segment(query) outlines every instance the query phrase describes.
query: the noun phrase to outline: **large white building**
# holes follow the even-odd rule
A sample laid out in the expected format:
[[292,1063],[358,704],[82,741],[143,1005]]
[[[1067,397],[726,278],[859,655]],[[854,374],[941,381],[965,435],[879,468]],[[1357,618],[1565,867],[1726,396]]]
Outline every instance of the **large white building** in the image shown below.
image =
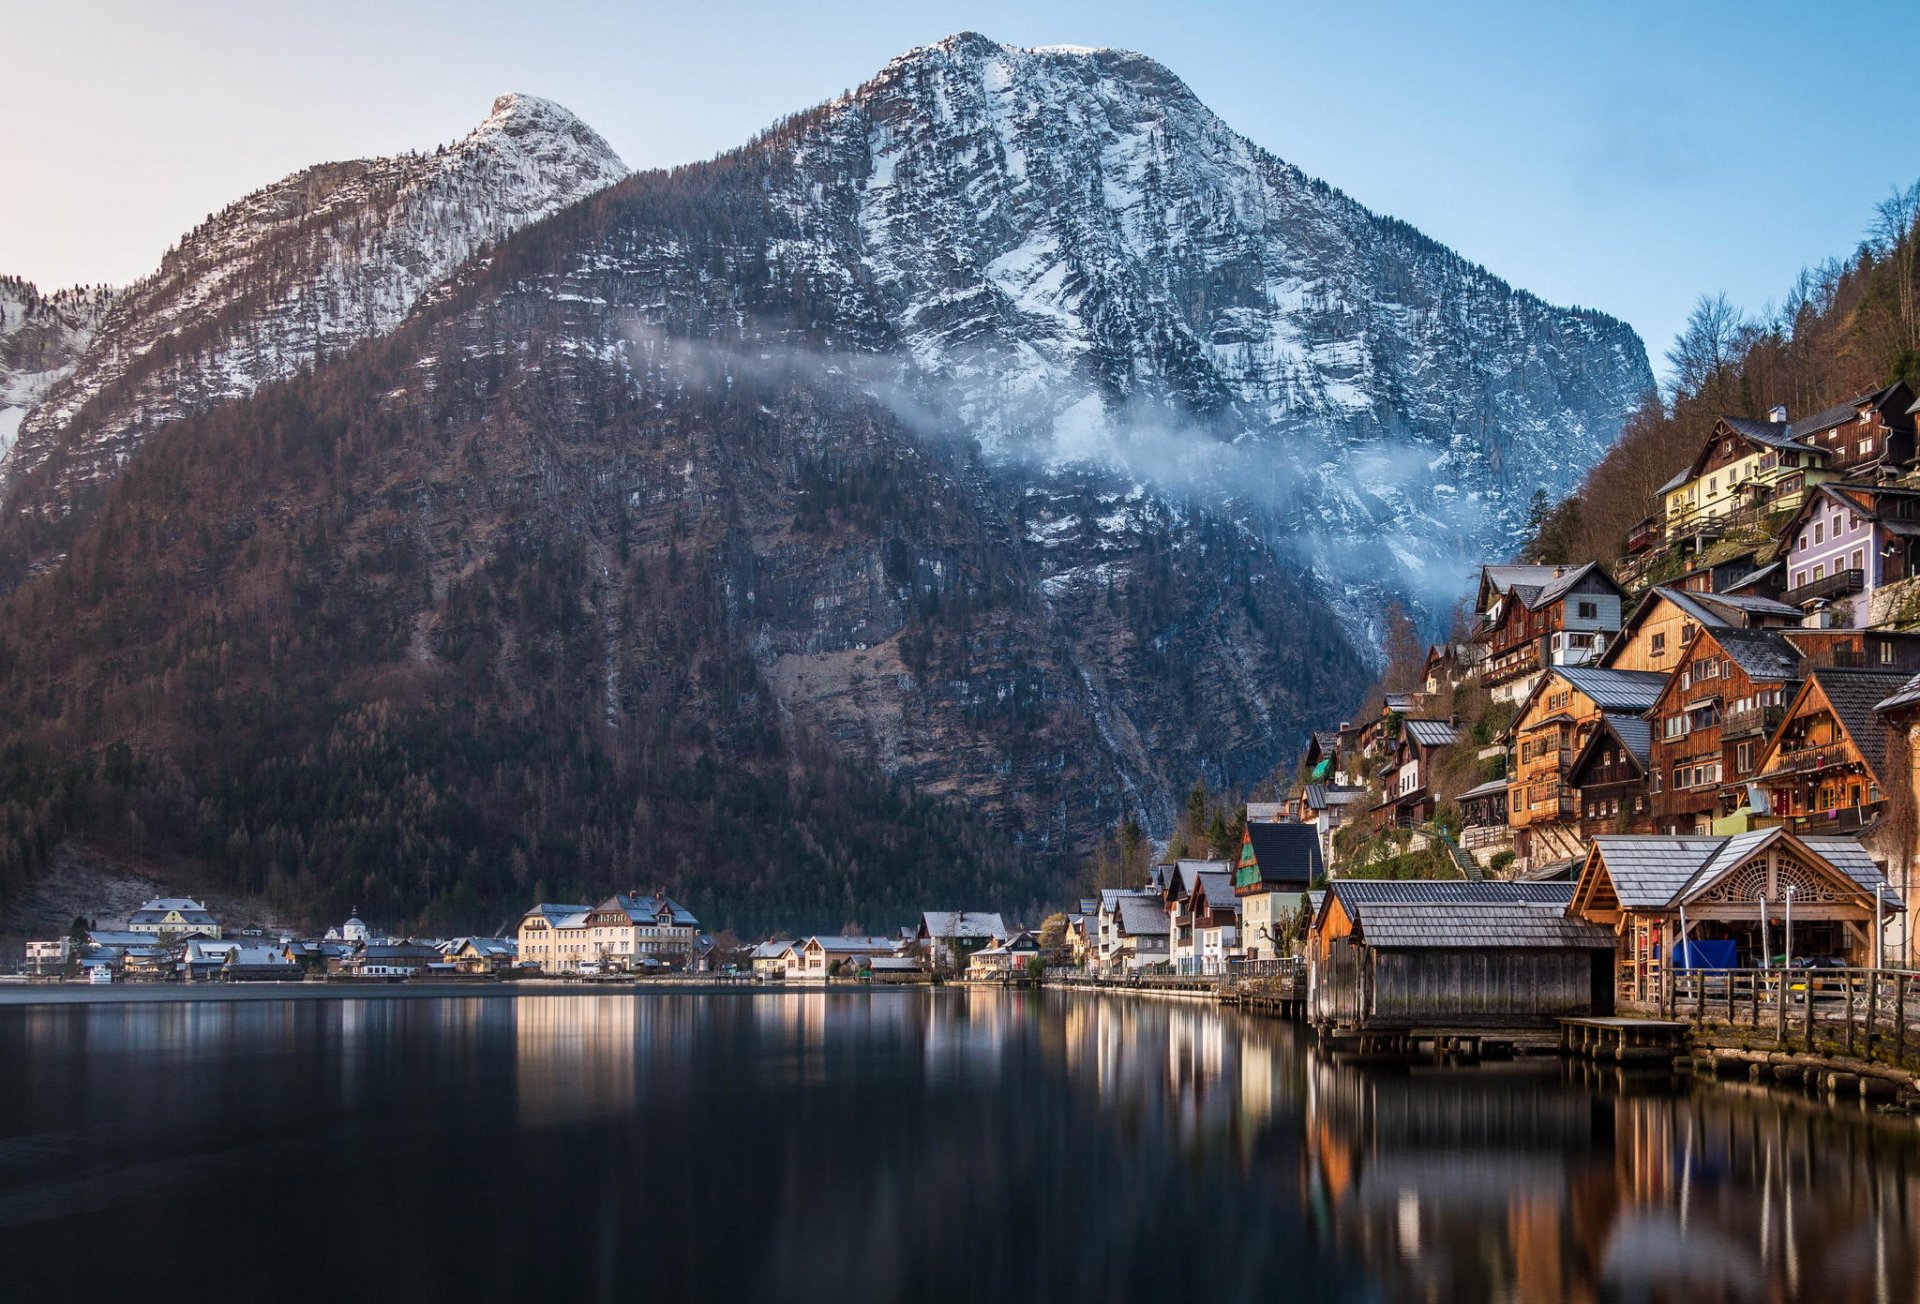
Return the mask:
[[598,966],[602,970],[635,970],[663,966],[694,969],[704,957],[707,945],[696,916],[664,894],[650,896],[617,894],[594,906],[542,903],[524,915],[517,932],[519,962],[537,964],[545,973],[576,973],[584,965]]
[[147,902],[130,917],[127,931],[154,936],[163,935],[181,939],[196,937],[218,939],[223,935],[220,924],[203,903],[186,898],[156,898]]

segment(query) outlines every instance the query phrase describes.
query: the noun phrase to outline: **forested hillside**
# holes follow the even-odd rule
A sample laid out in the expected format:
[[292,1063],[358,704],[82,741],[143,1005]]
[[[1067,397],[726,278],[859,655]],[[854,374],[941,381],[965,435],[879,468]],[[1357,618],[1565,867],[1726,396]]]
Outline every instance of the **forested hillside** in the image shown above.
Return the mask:
[[1894,381],[1920,382],[1920,181],[1880,203],[1871,217],[1868,236],[1849,258],[1835,258],[1803,271],[1776,305],[1755,316],[1742,312],[1721,295],[1703,295],[1668,354],[1672,390],[1666,398],[1650,394],[1616,443],[1594,467],[1580,490],[1558,504],[1537,503],[1535,531],[1524,556],[1541,562],[1612,561],[1623,555],[1632,526],[1654,510],[1657,489],[1692,459],[1720,415],[1759,417],[1780,404],[1794,420]]

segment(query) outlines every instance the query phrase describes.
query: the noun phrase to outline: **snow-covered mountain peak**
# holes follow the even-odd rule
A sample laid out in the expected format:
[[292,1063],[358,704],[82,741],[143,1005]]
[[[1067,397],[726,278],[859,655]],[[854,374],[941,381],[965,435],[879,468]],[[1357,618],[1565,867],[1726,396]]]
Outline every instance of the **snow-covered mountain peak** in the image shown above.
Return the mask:
[[58,465],[25,507],[45,515],[64,515],[77,486],[108,476],[147,432],[191,412],[241,395],[395,328],[426,291],[468,259],[477,249],[624,178],[629,171],[605,140],[561,105],[534,96],[511,94],[496,98],[487,117],[461,140],[433,152],[315,165],[242,198],[185,235],[153,274],[122,293],[75,363],[36,393],[0,473],[9,490],[50,460]]

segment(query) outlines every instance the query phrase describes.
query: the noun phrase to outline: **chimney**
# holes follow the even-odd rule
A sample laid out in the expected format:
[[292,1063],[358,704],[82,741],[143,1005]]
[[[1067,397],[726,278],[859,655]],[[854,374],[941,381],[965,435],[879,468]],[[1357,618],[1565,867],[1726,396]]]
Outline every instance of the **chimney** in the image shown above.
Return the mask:
[[1777,424],[1786,424],[1788,409],[1783,404],[1773,406],[1769,411],[1768,416],[1770,421]]
[[1557,579],[1563,578],[1565,574],[1565,565],[1556,565],[1554,568],[1554,578]]

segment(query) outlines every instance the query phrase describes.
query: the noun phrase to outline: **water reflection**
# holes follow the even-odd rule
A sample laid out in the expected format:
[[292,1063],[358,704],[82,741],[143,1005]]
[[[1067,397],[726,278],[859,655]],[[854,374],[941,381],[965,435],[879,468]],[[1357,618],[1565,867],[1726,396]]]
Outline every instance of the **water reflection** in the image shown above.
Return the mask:
[[772,1299],[1096,1298],[1493,1300],[1884,1301],[1920,1299],[1915,1125],[1774,1092],[1535,1062],[1467,1070],[1364,1071],[1325,1060],[1291,1026],[1190,1003],[1088,994],[815,990],[703,996],[638,994],[195,1001],[0,1010],[0,1257],[18,1289],[57,1288],[80,1261],[98,1291],[142,1290],[137,1266],[104,1251],[118,1244],[230,1245],[235,1274],[282,1275],[313,1243],[330,1245],[331,1270],[362,1278],[404,1265],[416,1299],[438,1298],[431,1282],[459,1282],[461,1298],[627,1297],[638,1279],[663,1299],[720,1293]]

